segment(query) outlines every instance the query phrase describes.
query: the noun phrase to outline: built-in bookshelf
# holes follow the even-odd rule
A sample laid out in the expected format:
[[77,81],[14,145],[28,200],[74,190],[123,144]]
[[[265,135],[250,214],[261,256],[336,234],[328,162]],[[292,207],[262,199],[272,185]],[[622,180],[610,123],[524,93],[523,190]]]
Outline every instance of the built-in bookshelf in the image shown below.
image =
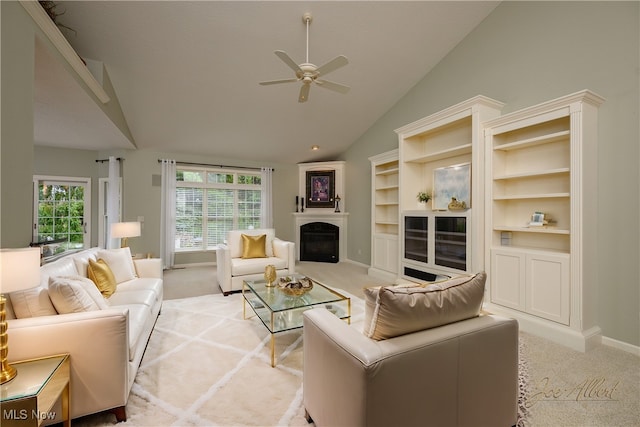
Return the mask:
[[488,260],[489,309],[518,317],[524,329],[534,329],[546,336],[583,351],[600,333],[596,323],[596,309],[593,303],[597,290],[594,267],[596,260],[595,249],[590,247],[585,229],[597,226],[596,210],[597,176],[597,109],[603,99],[588,90],[505,115],[485,123],[486,166],[487,170],[486,194],[488,198],[485,256]]
[[398,271],[399,199],[399,172],[398,149],[369,158],[371,165],[372,211],[371,215],[372,221],[371,261],[369,273],[383,277],[392,278],[396,276]]
[[[431,250],[429,261],[423,264],[404,257],[405,247],[401,245],[400,274],[407,279],[422,279],[431,275],[452,275],[484,269],[484,179],[484,140],[481,123],[499,117],[503,104],[487,97],[477,96],[395,130],[399,139],[399,209],[402,216],[417,216],[421,210],[431,219],[430,227],[436,227],[436,218],[454,215],[463,219],[465,225],[464,242],[457,242],[452,234],[446,239],[443,230],[439,235],[434,228],[423,250]],[[444,205],[434,203],[436,195],[435,176],[441,170],[463,165],[470,165],[466,208],[461,212],[448,211],[448,200]],[[418,192],[430,192],[433,200],[425,204],[417,202]],[[455,251],[464,246],[463,261],[447,260],[444,254],[448,252],[460,258],[461,251]],[[406,236],[405,230],[401,230],[400,236]],[[401,220],[400,227],[406,226]],[[436,250],[439,255],[436,263]]]

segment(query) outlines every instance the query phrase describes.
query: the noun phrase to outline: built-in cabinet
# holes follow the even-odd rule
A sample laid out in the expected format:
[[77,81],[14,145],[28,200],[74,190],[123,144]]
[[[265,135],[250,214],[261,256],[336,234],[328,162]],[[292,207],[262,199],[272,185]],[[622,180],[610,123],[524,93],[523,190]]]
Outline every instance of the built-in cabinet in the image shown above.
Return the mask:
[[[396,130],[399,140],[399,209],[402,218],[425,217],[431,230],[426,237],[424,248],[426,261],[418,261],[407,256],[407,246],[413,243],[406,239],[411,235],[406,220],[400,222],[400,277],[411,280],[423,280],[434,275],[451,275],[484,269],[484,170],[483,166],[484,152],[484,142],[482,122],[499,116],[503,104],[487,97],[478,96],[471,99],[409,124]],[[439,182],[440,187],[436,189],[434,176],[444,169],[458,167],[467,168],[469,175],[462,194],[451,193],[465,200],[465,208],[458,210],[450,210],[447,203],[435,203],[436,191],[446,188],[447,183]],[[418,192],[429,192],[435,198],[429,203],[420,203],[417,199]]]
[[536,329],[582,351],[601,333],[596,325],[596,261],[595,236],[597,228],[597,108],[604,99],[588,91],[583,91],[510,114],[485,123],[487,219],[485,256],[490,260],[488,274],[491,310],[507,310],[507,314],[518,317],[525,329]]
[[399,168],[398,149],[370,157],[371,167],[372,209],[371,216],[372,220],[371,263],[369,274],[392,279],[396,277],[398,272],[399,230]]

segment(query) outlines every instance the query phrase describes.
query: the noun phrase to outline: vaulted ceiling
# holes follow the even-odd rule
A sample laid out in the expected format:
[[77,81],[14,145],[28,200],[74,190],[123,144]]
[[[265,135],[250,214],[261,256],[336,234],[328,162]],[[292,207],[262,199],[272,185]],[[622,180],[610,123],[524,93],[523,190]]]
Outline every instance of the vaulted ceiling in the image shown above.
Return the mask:
[[[499,2],[462,1],[275,1],[60,1],[58,21],[75,32],[63,31],[80,56],[104,62],[137,149],[200,154],[228,158],[290,163],[331,159],[346,149],[415,85],[492,11]],[[48,120],[47,127],[59,127],[57,133],[43,128],[42,114],[36,114],[36,144],[75,148],[104,149],[127,146],[127,142],[109,125],[92,125],[92,135],[71,136],[74,123],[90,123],[90,116],[101,112],[76,107],[77,111],[57,111],[56,121]],[[312,85],[308,102],[298,103],[301,82],[264,86],[259,81],[292,78],[294,72],[273,53],[284,49],[296,63],[305,62],[306,30],[302,17],[306,11],[313,15],[309,31],[309,61],[319,66],[339,55],[347,56],[349,64],[327,75],[325,79],[351,86],[347,95]],[[46,80],[47,90],[36,88],[36,92],[55,99],[55,90],[68,91],[62,83],[58,89],[50,74]],[[48,66],[46,60],[36,60],[37,67]],[[319,145],[320,151],[310,151],[311,145]],[[51,104],[36,101],[36,108]]]

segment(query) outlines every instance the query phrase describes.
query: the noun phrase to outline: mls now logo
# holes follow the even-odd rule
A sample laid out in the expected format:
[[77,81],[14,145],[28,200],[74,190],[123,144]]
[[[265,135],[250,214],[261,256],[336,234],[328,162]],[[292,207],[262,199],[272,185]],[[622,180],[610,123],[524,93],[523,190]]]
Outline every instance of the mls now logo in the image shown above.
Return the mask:
[[25,420],[29,419],[48,420],[53,420],[56,416],[56,412],[41,412],[34,410],[29,411],[26,409],[13,409],[9,410],[3,410],[2,417],[5,420]]

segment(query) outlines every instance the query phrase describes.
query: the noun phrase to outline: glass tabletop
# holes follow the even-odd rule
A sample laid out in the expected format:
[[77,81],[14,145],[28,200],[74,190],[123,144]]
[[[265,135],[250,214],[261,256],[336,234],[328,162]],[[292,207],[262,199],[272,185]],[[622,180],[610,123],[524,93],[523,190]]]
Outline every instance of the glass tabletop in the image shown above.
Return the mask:
[[[302,312],[312,307],[323,306],[342,319],[348,319],[350,315],[350,299],[343,295],[312,279],[313,288],[299,296],[288,294],[277,286],[271,287],[266,286],[267,282],[263,280],[244,281],[243,294],[245,300],[262,321],[272,334],[278,332],[302,327]],[[294,281],[306,276],[296,275],[290,276]]]
[[12,380],[4,384],[0,388],[0,400],[3,402],[15,399],[23,398],[37,395],[47,382],[61,363],[66,359],[66,355],[57,356],[12,363],[12,365],[18,372],[17,376]]

